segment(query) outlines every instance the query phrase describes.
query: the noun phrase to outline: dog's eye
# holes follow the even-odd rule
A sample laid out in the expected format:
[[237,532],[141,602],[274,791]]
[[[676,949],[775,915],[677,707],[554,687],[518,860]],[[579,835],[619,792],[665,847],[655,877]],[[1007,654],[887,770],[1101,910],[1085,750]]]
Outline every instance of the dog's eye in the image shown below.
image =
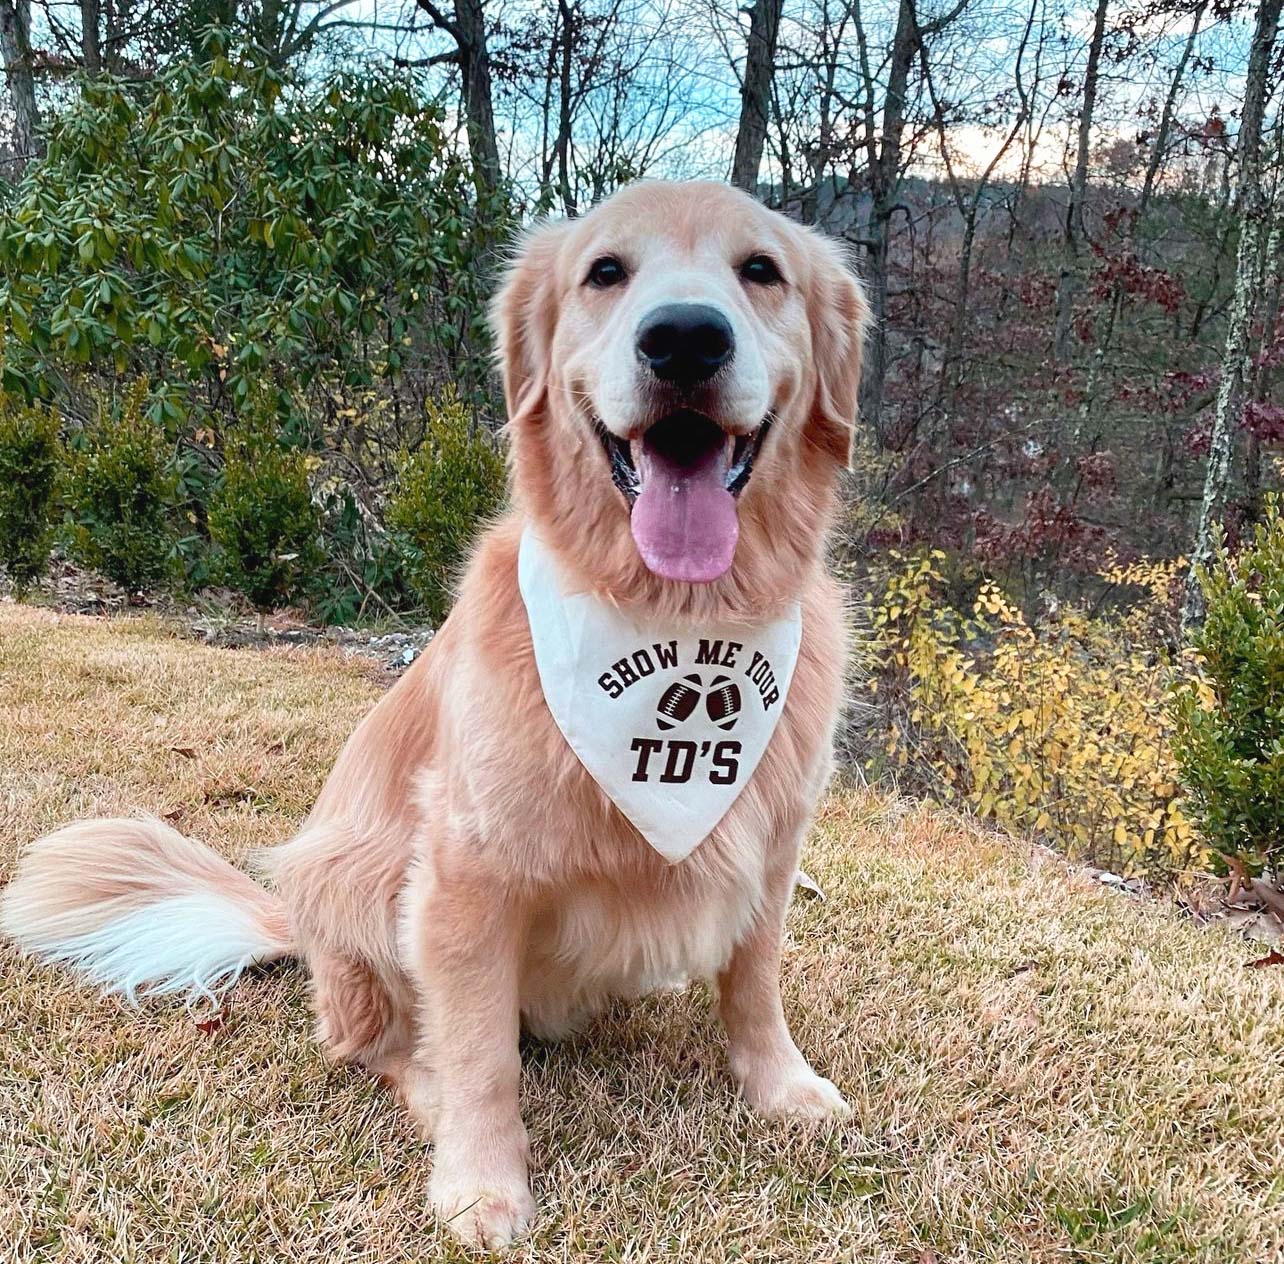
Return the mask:
[[743,280],[760,285],[776,285],[784,280],[774,261],[766,255],[758,254],[752,256],[741,265],[740,276]]
[[627,278],[627,273],[621,261],[613,256],[604,256],[594,261],[590,267],[586,283],[596,288],[609,288],[622,284]]

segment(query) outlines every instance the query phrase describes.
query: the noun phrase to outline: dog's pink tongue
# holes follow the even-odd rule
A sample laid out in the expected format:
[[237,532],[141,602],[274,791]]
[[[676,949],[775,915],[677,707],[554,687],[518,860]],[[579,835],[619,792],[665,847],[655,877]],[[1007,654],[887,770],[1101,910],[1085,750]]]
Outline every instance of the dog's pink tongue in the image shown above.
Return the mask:
[[668,580],[697,583],[709,583],[724,575],[731,565],[738,537],[738,517],[734,498],[726,488],[723,450],[720,446],[705,453],[693,465],[681,464],[656,451],[646,452],[643,487],[632,509],[631,530],[643,561],[652,572]]

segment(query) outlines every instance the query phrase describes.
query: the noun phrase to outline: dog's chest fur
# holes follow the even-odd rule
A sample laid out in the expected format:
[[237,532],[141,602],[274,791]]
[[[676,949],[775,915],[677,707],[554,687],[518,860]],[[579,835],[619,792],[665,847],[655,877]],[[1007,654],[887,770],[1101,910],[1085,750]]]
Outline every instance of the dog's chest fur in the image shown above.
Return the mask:
[[[536,896],[523,962],[521,994],[526,1026],[541,1036],[561,1035],[613,997],[633,997],[695,979],[714,979],[748,929],[761,904],[766,872],[774,849],[796,845],[787,818],[805,814],[814,775],[794,778],[790,760],[770,751],[713,835],[678,865],[671,865],[643,840],[587,773],[550,721],[526,727],[523,749],[507,749],[502,787],[487,777],[488,793],[473,797],[468,786],[436,778],[420,783],[425,812],[439,818],[446,804],[452,828],[438,855],[448,864],[461,862],[465,838],[485,853],[475,860],[507,872],[520,863]],[[498,753],[474,746],[474,762],[499,766]],[[791,781],[786,804],[771,790]]]
[[525,1024],[537,1035],[548,1038],[564,1034],[613,997],[631,998],[698,979],[713,980],[745,933],[758,907],[761,891],[760,863],[707,881],[621,887],[615,882],[587,881],[573,885],[543,907],[533,923],[524,966],[521,993]]
[[[425,815],[450,821],[449,837],[438,836],[443,863],[467,863],[461,848],[482,848],[486,862],[505,874],[520,872],[539,895],[524,960],[521,1001],[527,1025],[539,1035],[559,1035],[612,997],[629,997],[696,979],[715,979],[759,912],[770,867],[793,866],[800,832],[826,779],[842,657],[827,644],[842,637],[836,603],[831,611],[813,609],[780,723],[759,766],[714,833],[683,861],[671,866],[640,837],[585,769],[558,730],[544,702],[530,649],[512,654],[502,674],[487,668],[451,679],[452,702],[442,715],[451,733],[443,748],[452,756],[419,791]],[[480,715],[503,721],[478,724]]]

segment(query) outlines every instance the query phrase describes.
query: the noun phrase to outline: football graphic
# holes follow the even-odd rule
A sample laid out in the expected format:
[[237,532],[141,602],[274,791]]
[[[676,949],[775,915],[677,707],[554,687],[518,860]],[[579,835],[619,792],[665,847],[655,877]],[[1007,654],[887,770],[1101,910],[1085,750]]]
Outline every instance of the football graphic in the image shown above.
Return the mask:
[[660,730],[668,730],[685,721],[693,714],[700,701],[703,682],[698,674],[692,674],[669,685],[661,696],[657,709],[657,724]]
[[718,676],[712,683],[705,700],[706,710],[709,717],[717,726],[725,730],[730,730],[735,726],[741,707],[741,696],[738,686],[725,676]]

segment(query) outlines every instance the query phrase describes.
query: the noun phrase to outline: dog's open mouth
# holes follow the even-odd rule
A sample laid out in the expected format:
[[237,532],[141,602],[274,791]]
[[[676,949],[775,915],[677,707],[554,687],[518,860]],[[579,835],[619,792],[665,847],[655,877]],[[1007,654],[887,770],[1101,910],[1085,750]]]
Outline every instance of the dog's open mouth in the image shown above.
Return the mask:
[[640,438],[629,441],[613,435],[599,423],[596,429],[609,460],[613,480],[631,506],[631,530],[643,561],[656,574],[670,580],[699,583],[713,582],[730,568],[738,536],[738,520],[735,499],[749,482],[756,457],[771,423],[768,416],[751,435],[730,435],[704,415],[690,410],[678,410],[652,425]]

